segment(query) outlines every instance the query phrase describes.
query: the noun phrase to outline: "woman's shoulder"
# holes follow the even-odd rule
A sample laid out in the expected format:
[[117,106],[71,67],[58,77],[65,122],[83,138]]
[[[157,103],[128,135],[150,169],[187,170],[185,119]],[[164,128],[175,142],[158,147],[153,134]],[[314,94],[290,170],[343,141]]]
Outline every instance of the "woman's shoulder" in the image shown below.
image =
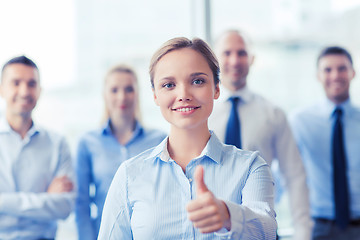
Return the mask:
[[92,129],[85,132],[80,135],[79,140],[80,141],[84,141],[96,139],[100,139],[101,137],[102,136],[106,134],[106,128],[105,130],[102,126],[101,128]]
[[104,145],[104,141],[105,141],[103,136],[104,134],[104,130],[99,128],[100,129],[96,129],[88,131],[79,136],[77,142],[77,148],[80,149],[99,148],[99,147]]
[[159,147],[159,145],[149,148],[135,156],[129,159],[122,164],[126,163],[126,167],[129,168],[138,168],[144,165],[146,165],[154,161],[158,156],[158,154],[156,154],[156,152]]
[[224,144],[223,155],[223,161],[229,163],[234,166],[234,168],[238,165],[243,168],[243,167],[247,167],[249,169],[258,168],[256,167],[264,166],[268,165],[265,160],[261,157],[258,151],[251,151],[240,149],[234,146]]
[[213,134],[212,138],[210,140],[210,147],[211,145],[210,155],[216,158],[220,159],[220,163],[225,164],[230,164],[235,167],[237,165],[245,166],[260,165],[266,165],[265,161],[260,155],[258,151],[249,151],[238,148],[232,145],[225,144],[222,142]]

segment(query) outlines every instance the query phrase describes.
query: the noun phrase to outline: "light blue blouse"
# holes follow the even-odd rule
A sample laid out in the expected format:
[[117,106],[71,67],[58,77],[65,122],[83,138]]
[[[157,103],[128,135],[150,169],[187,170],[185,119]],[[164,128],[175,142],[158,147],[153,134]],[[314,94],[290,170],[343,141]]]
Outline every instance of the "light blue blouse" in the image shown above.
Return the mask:
[[[96,239],[99,230],[102,211],[106,196],[113,177],[121,163],[130,158],[160,143],[167,135],[159,130],[146,130],[137,122],[132,139],[125,145],[121,145],[114,136],[110,128],[110,120],[102,128],[97,130],[86,133],[80,140],[78,146],[76,162],[76,168],[78,184],[78,196],[76,204],[76,222],[79,236],[79,240],[91,240]],[[92,191],[88,192],[91,185]]]
[[[265,161],[255,152],[243,151],[229,145],[223,145],[213,133],[200,156],[190,161],[186,168],[185,173],[177,163],[171,159],[167,150],[167,138],[159,145],[127,161],[121,165],[115,176],[109,191],[105,205],[98,239],[105,240],[114,239],[155,239],[159,240],[164,239],[258,239],[274,239],[277,225],[273,208],[273,182],[269,168]],[[201,164],[204,168],[204,180],[209,189],[216,197],[224,200],[229,210],[231,218],[231,231],[222,230],[216,233],[202,234],[196,229],[188,219],[186,208],[187,203],[196,197],[196,190],[193,178],[195,167]]]

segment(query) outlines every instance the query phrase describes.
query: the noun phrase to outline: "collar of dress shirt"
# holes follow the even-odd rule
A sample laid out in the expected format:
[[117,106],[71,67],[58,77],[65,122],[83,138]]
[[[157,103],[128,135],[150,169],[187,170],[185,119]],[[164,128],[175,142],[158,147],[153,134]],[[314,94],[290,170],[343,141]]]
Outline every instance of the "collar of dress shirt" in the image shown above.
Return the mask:
[[[111,121],[109,118],[104,125],[102,127],[102,134],[105,135],[112,135],[112,131],[110,127],[110,123]],[[143,128],[139,122],[137,120],[136,123],[135,128],[134,130],[132,139],[129,142],[133,139],[139,135],[143,133]]]
[[337,106],[342,108],[344,116],[349,115],[349,117],[352,113],[353,109],[350,99],[349,99],[338,105],[337,105],[328,99],[326,98],[323,102],[324,110],[324,114],[327,116],[329,116],[329,119],[333,117],[333,114],[334,110]]
[[[205,147],[201,153],[197,158],[198,159],[206,156],[215,162],[219,164],[221,164],[222,144],[220,141],[213,132],[214,131],[210,131],[210,138],[207,143]],[[167,136],[157,147],[156,146],[150,155],[149,154],[149,159],[153,159],[155,161],[156,159],[160,159],[160,160],[168,163],[171,159],[167,148],[168,138]]]
[[0,120],[0,133],[6,133],[11,131],[11,128],[8,123],[6,119],[4,118],[6,117],[1,117]]
[[234,92],[231,91],[221,85],[220,86],[220,97],[218,100],[218,101],[225,102],[231,97],[232,97],[236,96],[240,98],[242,102],[246,103],[251,101],[254,95],[247,86],[244,87]]
[[[0,133],[9,133],[13,132],[17,134],[10,126],[8,122],[5,117],[1,117],[0,120]],[[41,128],[33,122],[32,126],[31,126],[26,135],[26,137],[31,137],[40,132],[41,130]]]

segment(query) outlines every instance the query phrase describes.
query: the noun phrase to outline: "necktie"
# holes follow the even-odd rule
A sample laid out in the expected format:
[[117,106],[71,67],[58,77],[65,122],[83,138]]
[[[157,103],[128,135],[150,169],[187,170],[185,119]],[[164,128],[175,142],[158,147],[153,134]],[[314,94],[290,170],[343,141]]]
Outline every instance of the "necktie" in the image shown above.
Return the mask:
[[238,97],[232,97],[229,99],[231,103],[231,110],[227,125],[225,137],[225,142],[226,144],[230,144],[236,146],[237,148],[241,148],[241,131],[240,122],[237,110],[237,106],[238,102],[241,99]]
[[349,201],[347,180],[346,171],[346,159],[344,147],[342,122],[341,118],[343,113],[341,108],[337,107],[334,111],[335,121],[333,128],[332,150],[333,164],[334,193],[335,207],[335,222],[341,229],[345,229],[349,222]]

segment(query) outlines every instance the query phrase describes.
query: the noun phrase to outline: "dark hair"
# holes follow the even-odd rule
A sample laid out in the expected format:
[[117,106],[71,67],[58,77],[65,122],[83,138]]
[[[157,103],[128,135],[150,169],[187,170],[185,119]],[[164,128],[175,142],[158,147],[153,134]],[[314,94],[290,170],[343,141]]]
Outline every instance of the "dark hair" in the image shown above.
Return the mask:
[[349,52],[345,49],[341,47],[337,46],[331,46],[323,49],[320,53],[317,59],[317,67],[319,64],[320,59],[328,55],[343,55],[347,57],[351,64],[352,66],[353,64],[352,58]]
[[183,37],[179,37],[175,38],[169,40],[162,45],[153,55],[150,64],[149,71],[150,75],[151,85],[154,89],[154,74],[155,68],[157,64],[163,56],[172,51],[181,49],[185,48],[189,48],[194,50],[202,55],[206,60],[213,74],[215,86],[219,83],[219,72],[220,74],[219,64],[215,55],[207,43],[201,39],[195,38],[191,40],[187,38]]
[[12,64],[23,64],[27,66],[31,67],[37,70],[38,72],[38,68],[36,64],[30,59],[23,55],[21,56],[15,57],[11,59],[7,62],[6,62],[2,68],[1,75],[1,83],[3,79],[3,74],[6,67]]
[[2,69],[2,74],[4,70],[8,65],[15,64],[24,64],[24,65],[32,67],[38,70],[38,68],[36,64],[30,59],[23,55],[11,59],[7,62],[4,65]]

